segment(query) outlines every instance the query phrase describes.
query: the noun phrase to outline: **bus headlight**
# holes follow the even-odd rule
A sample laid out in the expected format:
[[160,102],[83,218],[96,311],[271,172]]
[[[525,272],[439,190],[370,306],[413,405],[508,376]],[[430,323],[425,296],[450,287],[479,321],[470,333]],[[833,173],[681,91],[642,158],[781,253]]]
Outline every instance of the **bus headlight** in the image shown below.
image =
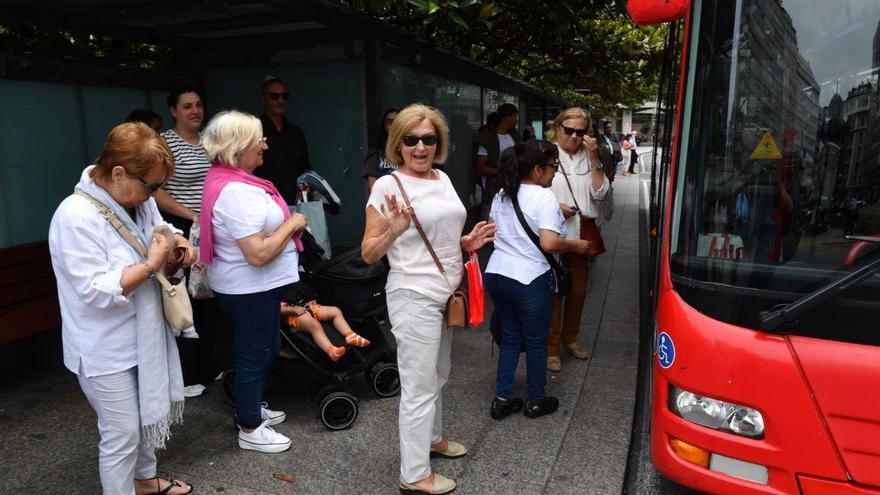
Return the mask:
[[762,414],[757,410],[736,404],[698,395],[671,385],[668,405],[670,410],[686,420],[709,428],[757,439],[764,438],[764,422]]

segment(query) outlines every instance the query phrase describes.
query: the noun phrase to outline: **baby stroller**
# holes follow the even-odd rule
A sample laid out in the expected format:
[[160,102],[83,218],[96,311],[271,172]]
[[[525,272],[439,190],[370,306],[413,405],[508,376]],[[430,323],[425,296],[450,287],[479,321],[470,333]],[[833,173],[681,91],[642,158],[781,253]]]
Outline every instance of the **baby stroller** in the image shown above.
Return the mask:
[[[351,249],[328,261],[313,249],[317,246],[306,237],[304,243],[306,250],[302,257],[301,281],[292,286],[285,299],[293,305],[304,306],[310,301],[316,300],[323,305],[339,307],[351,327],[360,335],[370,340],[371,346],[364,348],[350,347],[338,362],[331,361],[327,354],[316,346],[309,334],[281,325],[282,354],[291,358],[276,360],[275,370],[286,378],[311,388],[316,393],[319,420],[330,430],[342,430],[351,426],[358,416],[358,399],[347,385],[351,378],[362,373],[372,390],[380,397],[393,397],[399,393],[400,383],[395,353],[380,328],[387,315],[384,289],[387,272],[384,264],[367,265],[361,257],[359,248]],[[229,404],[234,405],[234,369],[225,372],[221,378],[223,395]],[[335,346],[345,345],[344,339],[328,322],[323,324],[326,335]]]

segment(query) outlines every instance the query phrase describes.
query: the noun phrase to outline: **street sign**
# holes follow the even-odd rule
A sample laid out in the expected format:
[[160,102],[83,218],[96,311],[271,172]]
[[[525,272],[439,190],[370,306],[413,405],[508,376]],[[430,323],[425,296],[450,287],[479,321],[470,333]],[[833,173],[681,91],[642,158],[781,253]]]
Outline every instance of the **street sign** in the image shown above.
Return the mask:
[[782,155],[773,138],[770,131],[767,131],[756,147],[751,155],[751,159],[782,159]]

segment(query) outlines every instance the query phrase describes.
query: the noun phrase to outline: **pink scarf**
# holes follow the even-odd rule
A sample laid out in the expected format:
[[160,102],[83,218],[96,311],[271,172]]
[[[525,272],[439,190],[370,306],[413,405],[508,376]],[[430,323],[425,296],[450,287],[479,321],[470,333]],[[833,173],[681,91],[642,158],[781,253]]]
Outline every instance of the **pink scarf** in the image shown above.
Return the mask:
[[[238,168],[214,162],[205,179],[201,205],[200,222],[200,241],[199,263],[210,264],[213,260],[213,208],[223,188],[228,184],[234,182],[239,182],[258,187],[268,193],[281,209],[286,221],[291,216],[288,205],[271,181],[254,176]],[[303,249],[299,232],[292,237],[300,253]]]

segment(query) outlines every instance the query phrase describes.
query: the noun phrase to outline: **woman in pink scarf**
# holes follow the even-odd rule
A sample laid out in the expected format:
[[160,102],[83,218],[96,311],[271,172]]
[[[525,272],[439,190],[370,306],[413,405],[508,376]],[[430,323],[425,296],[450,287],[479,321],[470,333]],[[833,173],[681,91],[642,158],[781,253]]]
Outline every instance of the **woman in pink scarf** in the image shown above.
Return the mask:
[[200,262],[209,265],[209,279],[218,303],[233,321],[236,368],[235,383],[236,419],[239,426],[238,443],[241,448],[269,453],[286,451],[291,445],[290,439],[272,428],[286,419],[285,412],[269,410],[261,395],[267,372],[280,348],[280,302],[289,285],[298,281],[298,251],[294,240],[307,226],[306,216],[291,213],[272,182],[254,176],[252,171],[263,163],[263,153],[267,148],[260,121],[252,115],[236,111],[226,111],[215,116],[202,133],[203,144],[212,166],[206,177],[202,200],[200,222]]

